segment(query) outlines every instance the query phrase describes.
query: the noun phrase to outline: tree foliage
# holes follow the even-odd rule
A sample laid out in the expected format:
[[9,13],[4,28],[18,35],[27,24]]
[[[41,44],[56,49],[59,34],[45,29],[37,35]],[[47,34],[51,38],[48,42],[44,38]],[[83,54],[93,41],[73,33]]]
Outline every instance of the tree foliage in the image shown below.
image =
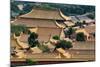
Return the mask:
[[37,37],[38,39],[38,35],[37,34],[33,32],[34,33],[31,33],[28,39],[28,42],[31,47],[34,47],[39,44]]
[[56,48],[61,48],[66,49],[67,48],[68,49],[73,47],[72,43],[69,41],[64,40],[60,40],[60,42],[56,44]]
[[53,39],[58,40],[61,38],[57,35],[56,35],[52,37]]
[[84,33],[80,32],[81,33],[77,33],[76,36],[76,40],[79,41],[85,41],[85,37]]
[[39,62],[35,61],[34,61],[30,59],[26,59],[26,63],[31,65],[32,64],[37,64]]
[[[54,3],[56,4],[52,3],[38,3],[32,2],[34,3],[30,2],[24,2],[18,1],[15,1],[11,2],[11,11],[18,12],[16,13],[23,14],[27,13],[31,10],[32,10],[33,7],[39,8],[48,9],[48,10],[51,9],[59,9],[66,15],[70,15],[68,16],[75,15],[81,15],[87,13],[96,11],[95,10],[95,6],[89,6],[85,5],[87,6],[83,5],[76,5],[62,4],[58,4]],[[24,6],[23,10],[18,10],[20,9],[16,6],[18,5],[21,4]]]
[[71,34],[72,35],[75,31],[76,30],[71,27],[69,27],[68,30],[65,31],[65,36],[69,36],[69,38]]
[[87,17],[91,19],[95,19],[95,13],[91,13],[93,14],[88,14]]
[[50,48],[49,50],[48,46],[41,44],[43,45],[38,45],[39,49],[40,49],[44,52],[50,52]]
[[25,25],[17,25],[11,24],[11,33],[13,33],[17,36],[19,36],[21,32],[26,33],[30,32],[29,31]]

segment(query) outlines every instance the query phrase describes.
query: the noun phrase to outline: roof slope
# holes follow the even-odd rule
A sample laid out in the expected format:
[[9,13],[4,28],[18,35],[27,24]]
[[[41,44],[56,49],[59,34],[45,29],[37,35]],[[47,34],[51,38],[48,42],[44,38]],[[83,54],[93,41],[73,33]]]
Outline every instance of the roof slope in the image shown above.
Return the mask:
[[64,20],[60,14],[60,11],[58,10],[53,10],[41,9],[31,9],[33,10],[28,13],[20,16],[22,18],[31,18],[44,19],[51,19],[60,20]]
[[20,19],[16,19],[13,24],[20,25],[21,24],[22,25],[26,25],[28,27],[50,27],[57,28],[57,24],[56,26],[55,21],[51,20],[46,20],[38,19],[34,19],[22,18],[18,18]]

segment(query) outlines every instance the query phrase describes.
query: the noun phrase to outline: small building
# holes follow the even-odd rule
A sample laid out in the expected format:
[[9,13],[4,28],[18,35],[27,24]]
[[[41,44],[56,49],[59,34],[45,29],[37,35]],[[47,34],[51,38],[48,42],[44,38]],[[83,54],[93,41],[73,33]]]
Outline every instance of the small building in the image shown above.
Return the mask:
[[72,21],[75,23],[77,22],[81,22],[85,21],[87,24],[94,23],[95,23],[95,20],[93,19],[88,18],[86,15],[79,15],[75,16],[70,16]]

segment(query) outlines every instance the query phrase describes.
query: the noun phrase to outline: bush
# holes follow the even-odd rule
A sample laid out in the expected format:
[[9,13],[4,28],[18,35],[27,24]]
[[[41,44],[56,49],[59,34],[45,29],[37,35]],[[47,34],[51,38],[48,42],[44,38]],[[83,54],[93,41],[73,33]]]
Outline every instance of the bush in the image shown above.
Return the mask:
[[85,37],[84,33],[80,32],[81,33],[77,33],[76,36],[76,40],[79,41],[85,41]]
[[75,26],[79,26],[82,27],[83,23],[79,21],[76,23],[75,22]]
[[63,32],[65,33],[65,36],[69,36],[73,34],[75,31],[76,30],[71,27],[69,27],[67,31]]
[[52,37],[54,38],[52,39],[59,40],[60,39],[58,35],[56,35]]
[[50,48],[49,50],[48,46],[44,45],[38,45],[39,48],[44,52],[50,52]]
[[31,47],[34,47],[39,44],[38,39],[37,41],[38,35],[37,34],[33,32],[34,33],[31,33],[28,39],[28,42]]
[[87,17],[91,19],[95,19],[95,13],[91,14],[88,14]]
[[85,20],[81,23],[86,24],[86,21]]
[[29,31],[26,26],[22,25],[15,25],[11,24],[11,33],[15,33],[16,36],[19,36],[21,32],[25,33],[29,33],[27,32]]
[[69,41],[64,40],[60,40],[60,41],[57,45],[56,43],[56,48],[60,48],[67,49],[65,48],[69,49],[73,47],[72,43]]
[[15,32],[16,37],[17,36],[20,36],[20,32]]
[[34,61],[30,59],[26,59],[26,63],[29,64],[37,64],[37,61]]

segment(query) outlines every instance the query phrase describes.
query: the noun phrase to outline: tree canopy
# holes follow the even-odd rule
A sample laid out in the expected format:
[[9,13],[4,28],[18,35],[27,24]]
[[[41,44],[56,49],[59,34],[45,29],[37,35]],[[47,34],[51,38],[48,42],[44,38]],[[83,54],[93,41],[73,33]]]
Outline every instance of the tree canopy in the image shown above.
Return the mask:
[[60,37],[57,35],[53,36],[52,38],[56,40],[60,40]]
[[28,42],[31,47],[34,47],[38,45],[39,43],[37,37],[38,39],[38,34],[37,34],[33,32],[34,33],[31,33],[28,39]]
[[65,36],[69,36],[69,38],[71,34],[72,35],[75,31],[76,30],[71,27],[69,27],[68,30],[65,31]]
[[25,25],[17,25],[11,24],[11,33],[13,33],[17,36],[19,36],[21,32],[26,33],[30,32],[29,31]]
[[81,33],[77,33],[76,36],[76,40],[79,41],[85,41],[85,37],[84,33],[80,32]]
[[67,48],[68,49],[73,47],[72,43],[69,41],[64,40],[60,40],[60,42],[56,44],[56,48],[61,48],[66,49]]
[[[69,14],[69,16],[74,15],[81,15],[87,13],[95,12],[95,6],[82,5],[78,5],[66,4],[60,4],[54,3],[56,4],[52,3],[42,3],[30,2],[16,1],[12,1],[11,4],[11,11],[13,11],[15,13],[23,14],[27,13],[31,10],[33,9],[31,8],[38,8],[49,9],[47,10],[52,9],[60,9],[64,14],[68,16]],[[17,5],[19,5],[19,4],[23,5],[24,9],[23,7],[23,10],[20,10]],[[13,15],[13,14],[12,13],[12,15]]]

